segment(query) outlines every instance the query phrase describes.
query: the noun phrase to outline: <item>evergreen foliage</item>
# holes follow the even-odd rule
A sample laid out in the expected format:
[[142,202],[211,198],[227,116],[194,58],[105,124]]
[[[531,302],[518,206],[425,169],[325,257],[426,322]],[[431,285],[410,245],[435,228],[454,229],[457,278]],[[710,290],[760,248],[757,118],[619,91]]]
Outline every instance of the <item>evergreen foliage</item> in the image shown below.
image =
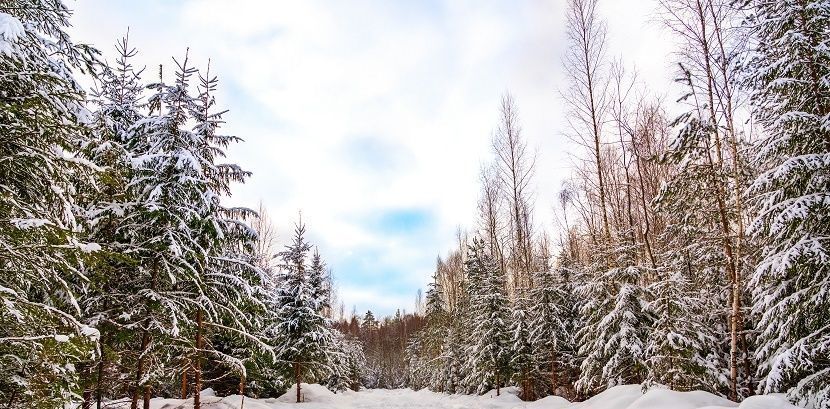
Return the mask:
[[279,289],[275,344],[279,360],[287,364],[287,377],[292,377],[297,387],[297,402],[301,401],[300,382],[316,382],[324,379],[330,375],[336,361],[335,336],[328,319],[319,311],[320,301],[313,296],[319,290],[312,287],[307,259],[311,246],[305,239],[305,226],[301,222],[296,226],[292,243],[279,253],[282,285]]
[[639,284],[645,271],[636,264],[633,255],[635,250],[630,246],[620,248],[616,253],[615,266],[598,275],[580,289],[581,296],[587,301],[581,306],[581,313],[584,318],[584,327],[577,332],[580,346],[579,352],[584,358],[581,365],[581,375],[576,384],[577,389],[585,393],[590,393],[619,385],[642,382],[646,369],[645,342],[651,322],[651,317],[645,307],[646,298],[644,289]]
[[464,381],[471,389],[480,394],[499,387],[508,380],[510,355],[510,311],[507,297],[505,293],[505,277],[490,255],[486,253],[484,241],[476,238],[470,248],[470,254],[465,263],[465,270],[470,283],[469,289],[470,303],[470,321],[473,325],[470,336],[472,344],[467,354],[470,358],[468,374]]
[[746,76],[751,88],[755,114],[764,128],[764,136],[757,142],[755,158],[761,169],[750,190],[755,220],[749,230],[763,243],[762,258],[750,280],[754,302],[753,311],[759,318],[758,358],[762,392],[786,392],[792,400],[807,407],[830,408],[830,316],[830,257],[827,252],[830,241],[830,46],[830,6],[824,1],[793,1],[771,2],[751,1],[750,26],[757,35],[757,46],[749,61]]
[[80,320],[83,289],[90,279],[84,275],[79,258],[81,250],[95,251],[96,246],[87,244],[78,232],[81,219],[76,203],[78,190],[87,189],[98,167],[77,156],[77,151],[88,134],[89,113],[85,105],[86,95],[73,76],[73,71],[88,72],[98,55],[94,49],[75,45],[65,31],[69,24],[70,10],[59,1],[40,0],[36,1],[9,1],[0,5],[0,23],[4,28],[0,41],[0,160],[0,316],[0,400],[10,407],[53,406],[76,396],[78,376],[74,363],[92,358],[99,331]]

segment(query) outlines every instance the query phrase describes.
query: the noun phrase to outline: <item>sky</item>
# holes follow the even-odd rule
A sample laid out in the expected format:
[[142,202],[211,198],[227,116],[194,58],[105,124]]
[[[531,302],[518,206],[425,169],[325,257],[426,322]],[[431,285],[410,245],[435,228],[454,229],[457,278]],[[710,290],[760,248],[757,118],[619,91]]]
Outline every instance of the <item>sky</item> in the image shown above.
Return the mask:
[[[130,43],[140,51],[133,65],[146,68],[143,79],[154,82],[163,63],[168,81],[172,78],[172,57],[182,60],[188,47],[190,61],[219,75],[218,105],[228,110],[224,132],[246,140],[229,149],[229,158],[254,173],[244,185],[236,185],[230,203],[255,208],[261,201],[276,226],[280,242],[287,243],[300,214],[314,243],[331,268],[348,314],[354,306],[361,315],[369,308],[380,316],[414,308],[417,289],[426,287],[438,257],[454,247],[457,228],[474,228],[480,166],[491,160],[491,136],[497,124],[500,96],[509,91],[518,106],[523,135],[538,155],[533,191],[537,226],[557,236],[553,210],[554,196],[569,173],[576,147],[567,139],[562,94],[568,86],[561,60],[567,47],[565,32],[565,0],[270,1],[67,0],[74,13],[70,32],[75,42],[95,44],[110,62],[115,58],[114,42],[129,30]],[[608,25],[609,57],[619,57],[654,90],[668,89],[672,72],[669,34],[655,21],[656,5],[652,0],[601,1],[600,13]]]

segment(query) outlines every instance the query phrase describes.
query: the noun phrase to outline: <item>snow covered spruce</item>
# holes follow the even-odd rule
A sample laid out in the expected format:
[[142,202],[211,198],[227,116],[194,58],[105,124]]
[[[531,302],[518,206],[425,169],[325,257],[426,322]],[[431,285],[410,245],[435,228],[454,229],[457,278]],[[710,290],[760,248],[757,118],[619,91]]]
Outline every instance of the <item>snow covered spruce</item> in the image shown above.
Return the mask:
[[[298,377],[327,383],[334,391],[355,385],[362,367],[362,352],[325,319],[330,287],[322,258],[316,253],[309,268],[305,238],[282,254],[284,273],[276,275],[269,248],[258,245],[262,238],[249,224],[257,225],[257,214],[249,209],[224,207],[219,198],[231,194],[231,184],[244,182],[249,173],[236,164],[224,162],[225,148],[241,139],[219,133],[224,112],[215,108],[217,82],[208,65],[199,72],[187,54],[175,61],[170,84],[160,68],[157,81],[146,85],[130,61],[136,54],[125,37],[115,45],[118,57],[114,66],[102,62],[96,49],[72,44],[64,31],[71,12],[58,0],[4,2],[0,7],[0,105],[0,173],[2,177],[0,200],[0,265],[0,402],[10,408],[49,408],[80,401],[85,407],[124,397],[131,407],[146,406],[154,395],[192,396],[197,408],[205,381],[217,390],[262,395],[282,393]],[[91,74],[97,86],[91,94],[84,93],[72,73]]]

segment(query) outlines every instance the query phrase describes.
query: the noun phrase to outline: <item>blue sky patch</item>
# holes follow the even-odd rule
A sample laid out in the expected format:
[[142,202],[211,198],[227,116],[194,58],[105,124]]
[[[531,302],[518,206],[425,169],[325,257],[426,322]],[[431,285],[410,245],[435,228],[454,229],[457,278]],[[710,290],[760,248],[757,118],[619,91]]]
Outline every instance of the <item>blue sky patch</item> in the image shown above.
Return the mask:
[[393,210],[382,213],[375,221],[375,227],[383,233],[392,234],[410,234],[414,232],[422,231],[433,223],[434,218],[431,212],[425,209],[404,209],[400,210]]

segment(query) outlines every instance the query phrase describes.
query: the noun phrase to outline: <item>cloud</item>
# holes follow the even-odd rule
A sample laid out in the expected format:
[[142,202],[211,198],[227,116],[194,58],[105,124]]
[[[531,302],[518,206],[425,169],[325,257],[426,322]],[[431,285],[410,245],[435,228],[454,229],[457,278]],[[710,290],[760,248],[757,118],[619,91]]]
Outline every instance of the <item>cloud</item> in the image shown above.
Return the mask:
[[413,165],[413,157],[406,147],[397,142],[380,137],[355,136],[348,138],[339,145],[335,152],[329,152],[332,156],[345,158],[351,167],[369,174],[375,174],[381,176],[385,175],[390,176]]
[[[508,89],[518,102],[525,138],[540,149],[535,190],[539,225],[550,228],[552,198],[568,170],[565,152],[571,148],[563,136],[562,103],[557,92],[565,86],[560,57],[564,49],[564,0],[550,2],[493,0],[391,2],[387,1],[188,1],[181,3],[153,0],[138,7],[131,1],[90,0],[71,4],[76,10],[73,34],[78,41],[95,43],[112,59],[112,43],[130,27],[131,40],[140,51],[138,65],[147,65],[147,79],[155,80],[157,63],[170,64],[170,56],[181,56],[189,45],[192,60],[202,67],[212,58],[211,68],[220,78],[218,104],[230,109],[224,131],[244,138],[246,142],[230,148],[230,157],[255,173],[246,184],[236,187],[232,202],[253,207],[262,199],[286,242],[300,209],[312,239],[335,272],[345,303],[389,315],[398,306],[412,310],[415,292],[429,280],[436,255],[454,247],[455,228],[474,225],[479,166],[489,159],[491,133],[497,123],[499,96]],[[639,30],[646,6],[628,7],[609,7],[609,28],[627,36],[615,49],[639,57],[663,48],[655,46],[653,29]],[[653,64],[643,68],[649,76],[660,70]]]

